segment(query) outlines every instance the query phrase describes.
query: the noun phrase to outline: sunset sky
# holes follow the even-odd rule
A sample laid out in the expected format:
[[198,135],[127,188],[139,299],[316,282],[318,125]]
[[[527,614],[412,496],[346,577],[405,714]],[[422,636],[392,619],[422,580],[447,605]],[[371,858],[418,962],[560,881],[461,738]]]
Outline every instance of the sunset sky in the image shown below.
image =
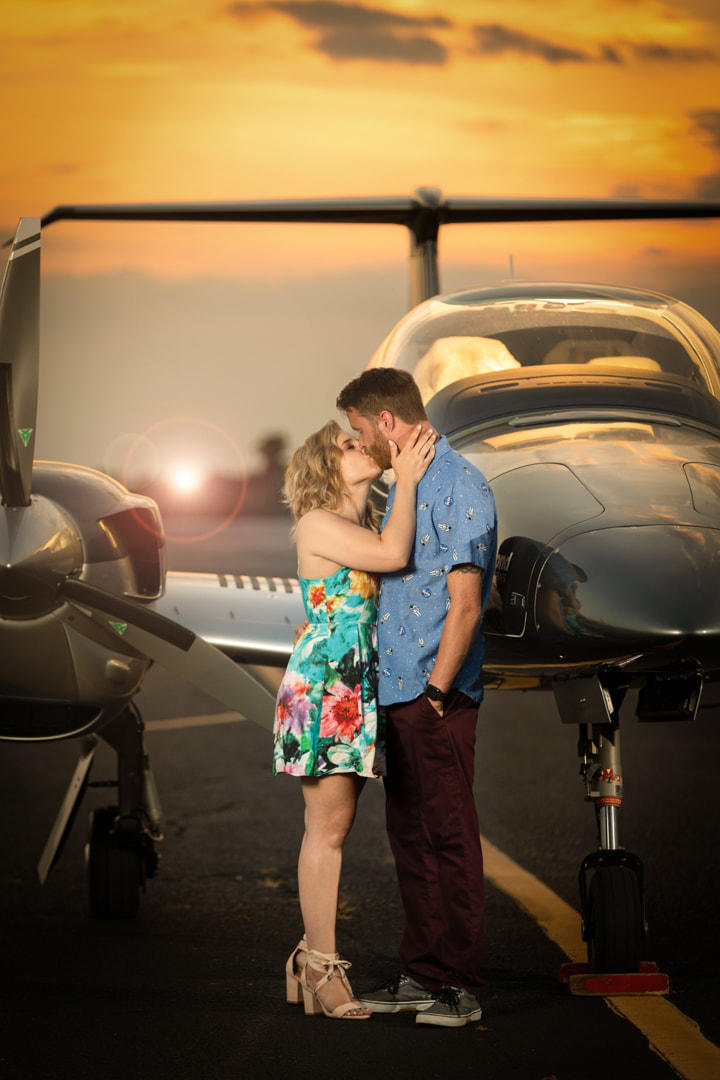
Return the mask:
[[[3,167],[0,171],[0,229],[10,236],[20,216],[38,216],[63,203],[409,194],[418,185],[432,184],[454,195],[720,197],[720,10],[715,0],[547,0],[343,3],[332,0],[142,0],[5,0],[0,8]],[[365,362],[406,305],[406,238],[399,229],[290,226],[59,224],[44,233],[39,455],[110,468],[127,444],[150,429],[179,432],[186,417],[196,430],[220,429],[221,457],[236,443],[252,468],[257,440],[269,431],[286,431],[292,445],[333,414],[336,392]],[[505,278],[511,254],[518,277],[611,281],[657,289],[690,301],[720,323],[718,224],[654,224],[612,226],[454,227],[440,237],[446,287]]]

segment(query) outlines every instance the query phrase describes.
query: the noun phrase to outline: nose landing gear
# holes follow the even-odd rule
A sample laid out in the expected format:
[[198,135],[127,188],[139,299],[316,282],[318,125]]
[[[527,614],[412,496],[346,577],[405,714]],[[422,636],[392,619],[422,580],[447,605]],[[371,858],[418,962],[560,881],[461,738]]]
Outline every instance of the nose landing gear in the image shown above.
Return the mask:
[[561,974],[573,993],[625,994],[666,993],[670,987],[667,976],[657,973],[657,965],[641,961],[642,946],[647,930],[644,899],[644,871],[640,858],[622,848],[619,842],[618,819],[623,793],[619,722],[619,709],[626,689],[608,689],[597,679],[579,679],[556,687],[556,698],[563,722],[580,722],[578,750],[581,761],[580,772],[585,784],[585,798],[595,806],[599,847],[582,861],[579,876],[582,936],[587,945],[587,964],[564,965]]
[[585,780],[586,799],[595,805],[599,848],[583,860],[579,875],[583,940],[587,942],[589,970],[595,973],[640,971],[641,945],[647,930],[644,914],[643,867],[640,858],[621,848],[618,837],[618,819],[623,790],[618,709],[613,700],[613,709],[606,724],[580,725],[581,774]]

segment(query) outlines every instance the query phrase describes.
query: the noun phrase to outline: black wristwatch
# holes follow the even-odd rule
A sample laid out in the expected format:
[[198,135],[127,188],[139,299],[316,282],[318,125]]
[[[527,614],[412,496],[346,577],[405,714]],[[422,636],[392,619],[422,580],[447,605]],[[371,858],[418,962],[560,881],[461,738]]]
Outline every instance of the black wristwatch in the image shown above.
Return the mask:
[[424,694],[428,699],[442,703],[446,701],[448,694],[430,683],[425,686]]

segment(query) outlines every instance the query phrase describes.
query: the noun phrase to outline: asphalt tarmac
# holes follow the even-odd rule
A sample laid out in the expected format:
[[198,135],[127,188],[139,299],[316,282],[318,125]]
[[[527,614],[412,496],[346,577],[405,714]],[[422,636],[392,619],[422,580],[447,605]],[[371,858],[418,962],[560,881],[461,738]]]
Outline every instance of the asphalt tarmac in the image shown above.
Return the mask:
[[[294,779],[270,775],[270,734],[244,722],[218,722],[221,706],[154,668],[137,698],[148,729],[148,748],[164,809],[162,861],[133,921],[88,918],[83,854],[89,810],[113,800],[105,787],[89,790],[60,860],[41,889],[34,868],[79,753],[77,743],[0,746],[0,811],[5,824],[0,864],[0,1075],[25,1080],[126,1080],[273,1078],[466,1077],[508,1080],[604,1080],[608,1077],[715,1079],[720,1043],[720,952],[715,791],[719,707],[706,707],[692,724],[641,725],[632,717],[632,702],[622,729],[626,797],[621,812],[621,841],[645,860],[650,930],[643,952],[672,979],[669,998],[645,999],[639,1021],[632,1023],[605,999],[572,997],[557,979],[564,953],[502,887],[488,881],[484,1011],[481,1022],[457,1030],[416,1026],[413,1014],[375,1015],[369,1022],[329,1022],[284,1001],[284,962],[301,933],[294,866],[302,832],[302,799]],[[594,822],[577,773],[575,728],[561,726],[544,694],[489,693],[479,719],[476,789],[482,832],[490,842],[577,910],[577,869],[595,844]],[[338,921],[340,950],[354,963],[349,976],[360,993],[396,972],[401,913],[383,819],[383,787],[369,783],[346,849]],[[101,745],[92,774],[94,782],[114,777],[113,756]],[[671,1026],[686,1016],[697,1037],[674,1049]],[[672,1065],[660,1055],[670,1046]]]

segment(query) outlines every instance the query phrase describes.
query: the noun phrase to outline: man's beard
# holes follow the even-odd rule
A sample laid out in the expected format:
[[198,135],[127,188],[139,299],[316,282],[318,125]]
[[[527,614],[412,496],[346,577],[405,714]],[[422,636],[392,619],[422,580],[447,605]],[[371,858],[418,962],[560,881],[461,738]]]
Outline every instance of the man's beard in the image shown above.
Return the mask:
[[382,435],[378,426],[375,430],[373,442],[366,446],[366,452],[376,463],[383,471],[391,468],[392,461],[387,440]]

